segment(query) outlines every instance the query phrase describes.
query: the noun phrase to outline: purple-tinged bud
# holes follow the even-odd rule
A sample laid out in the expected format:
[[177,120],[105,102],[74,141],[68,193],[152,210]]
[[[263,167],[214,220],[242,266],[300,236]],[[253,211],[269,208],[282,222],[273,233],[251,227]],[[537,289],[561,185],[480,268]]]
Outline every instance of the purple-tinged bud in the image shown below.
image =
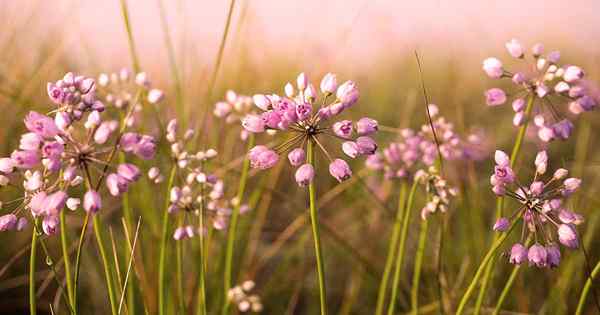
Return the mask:
[[344,105],[344,108],[347,108],[353,105],[358,100],[359,96],[359,92],[355,82],[351,81],[347,81],[338,87],[336,95],[337,99]]
[[508,155],[504,152],[500,150],[497,150],[496,149],[494,158],[497,165],[500,166],[506,166],[510,165],[510,159]]
[[175,203],[179,202],[183,195],[181,190],[180,188],[175,186],[170,190],[170,201],[171,203]]
[[308,79],[307,75],[303,72],[299,74],[297,78],[297,86],[300,91],[304,90],[307,88],[308,84]]
[[311,103],[315,100],[316,100],[318,93],[315,88],[313,84],[309,84],[305,90],[304,93],[304,101],[307,102]]
[[565,93],[569,91],[570,89],[570,88],[569,84],[563,81],[562,81],[558,83],[554,86],[554,88],[555,92],[560,93]]
[[56,234],[59,230],[59,218],[56,216],[45,216],[42,222],[42,228],[45,234],[49,236]]
[[503,184],[502,186],[501,184],[499,185],[495,185],[492,187],[492,191],[498,196],[504,196],[506,193],[506,189]]
[[156,152],[156,141],[153,136],[143,135],[141,138],[134,151],[134,154],[140,158],[145,160],[149,160],[153,158]]
[[97,111],[92,111],[88,116],[86,121],[84,125],[86,129],[92,129],[99,125],[101,121],[100,113]]
[[563,77],[564,80],[569,83],[579,80],[583,78],[584,74],[583,70],[579,67],[575,66],[568,66],[565,70]]
[[540,268],[546,267],[547,265],[547,252],[544,246],[540,245],[536,243],[537,244],[535,244],[529,248],[528,255],[527,255],[530,265],[534,265]]
[[26,133],[21,136],[20,140],[19,149],[29,151],[29,150],[33,151],[38,150],[43,142],[43,138],[37,134],[32,132],[28,133]]
[[304,163],[306,159],[306,155],[304,150],[301,148],[295,148],[288,154],[288,158],[292,166],[298,166]]
[[327,120],[334,115],[331,112],[331,108],[328,106],[318,109],[320,110],[317,113],[318,117],[323,120]]
[[558,218],[562,223],[567,224],[573,224],[577,225],[582,223],[584,218],[580,215],[566,209],[561,209],[558,214]]
[[561,257],[560,251],[558,246],[554,245],[550,245],[546,247],[547,256],[547,260],[548,266],[552,268],[557,267],[559,266]]
[[217,102],[213,111],[213,114],[218,117],[221,118],[225,117],[230,114],[233,108],[232,105],[226,102]]
[[526,79],[525,75],[523,73],[519,72],[518,72],[514,74],[512,78],[512,82],[518,85],[525,83]]
[[68,128],[71,123],[71,119],[67,112],[57,112],[54,119],[55,124],[60,130],[64,131]]
[[495,223],[493,227],[493,229],[494,231],[503,232],[507,230],[510,224],[508,219],[503,217],[500,217]]
[[41,192],[36,193],[30,200],[28,205],[31,211],[32,215],[32,216],[36,217],[40,216],[44,214],[44,208],[46,203],[47,195],[45,192],[41,191]]
[[174,231],[173,238],[176,240],[181,240],[187,238],[187,236],[188,236],[185,228],[183,227],[179,227]]
[[264,146],[256,146],[248,152],[248,157],[250,161],[252,168],[257,168],[263,170],[273,167],[277,163],[279,159],[279,155],[275,151],[271,150]]
[[547,152],[544,150],[537,153],[534,164],[535,164],[536,168],[536,172],[541,175],[545,174],[545,173],[547,169],[548,157]]
[[545,84],[541,83],[536,87],[535,91],[538,97],[541,98],[545,97],[549,92],[549,89]]
[[338,136],[345,139],[350,139],[352,135],[353,130],[352,121],[348,120],[343,120],[337,122],[333,124],[332,128],[334,133]]
[[581,183],[581,179],[575,178],[567,178],[563,183],[564,187],[563,194],[564,195],[566,196],[571,194],[577,190],[580,187]]
[[492,106],[496,106],[501,105],[505,103],[507,99],[505,92],[501,89],[497,88],[493,88],[488,90],[485,92],[486,101],[487,105]]
[[44,201],[43,212],[46,216],[57,216],[64,207],[68,196],[65,192],[61,191],[56,192],[47,196]]
[[528,255],[528,250],[522,244],[518,243],[517,243],[512,246],[510,254],[509,262],[512,264],[516,264],[518,265],[522,263],[527,259]]
[[8,214],[6,215],[0,216],[0,232],[11,230],[15,229],[17,224],[18,219],[17,218],[14,214]]
[[295,94],[295,90],[292,84],[288,82],[284,87],[284,92],[286,96],[292,98]]
[[113,120],[112,121],[108,121],[102,122],[98,128],[96,130],[94,134],[94,141],[98,144],[102,144],[106,143],[111,134],[118,128],[118,122],[117,122]]
[[347,141],[342,144],[342,150],[345,154],[351,158],[355,158],[357,157],[359,153],[359,149],[357,143],[352,141]]
[[140,172],[139,168],[134,165],[129,163],[124,163],[126,164],[120,164],[117,168],[117,174],[130,182],[134,182],[138,180],[141,176],[141,172]]
[[127,191],[129,183],[126,179],[122,177],[115,173],[110,173],[106,178],[106,185],[111,195],[116,196],[118,196]]
[[367,157],[365,161],[365,165],[368,169],[373,170],[380,170],[384,168],[384,164],[380,156],[378,155],[371,155]]
[[345,108],[345,107],[344,103],[338,102],[335,103],[328,106],[330,114],[333,116],[340,114]]
[[500,78],[503,74],[504,70],[502,64],[498,59],[494,58],[488,58],[483,61],[483,69],[490,78]]
[[522,112],[525,108],[526,107],[525,100],[521,98],[516,98],[512,103],[512,107],[514,112],[519,113],[517,112]]
[[40,157],[36,151],[15,151],[11,154],[11,158],[14,166],[21,169],[30,169],[40,164]]
[[47,83],[47,91],[48,95],[52,102],[56,104],[60,104],[64,101],[65,95],[62,89],[54,84],[52,83]]
[[82,201],[78,198],[68,198],[66,202],[66,207],[70,210],[75,211],[80,206],[81,202]]
[[563,224],[561,224],[558,228],[557,232],[558,236],[559,242],[565,246],[571,248],[578,248],[579,245],[578,238],[577,234],[574,229],[571,225]]
[[304,164],[298,168],[295,174],[295,179],[299,186],[306,186],[311,183],[313,179],[315,174],[313,166],[310,164]]
[[532,51],[533,56],[536,58],[542,55],[544,50],[544,46],[540,43],[538,43],[533,46],[531,51]]
[[590,111],[594,109],[597,105],[597,104],[594,98],[588,95],[584,95],[582,96],[576,100],[576,104],[578,104],[581,109],[581,111]]
[[513,125],[519,127],[517,126],[521,126],[525,121],[525,116],[524,112],[518,112],[514,115],[513,120]]
[[143,87],[148,88],[150,85],[150,81],[146,72],[140,72],[138,73],[137,73],[134,80],[137,85]]
[[269,110],[271,106],[271,100],[266,96],[261,94],[257,94],[252,97],[252,98],[255,105],[259,108],[265,111]]
[[352,173],[350,168],[346,161],[345,161],[341,159],[335,159],[334,161],[330,163],[329,168],[329,170],[330,174],[340,182],[341,182],[351,177]]
[[494,175],[496,180],[501,184],[514,182],[514,181],[516,177],[511,167],[507,166],[495,166],[494,171]]
[[327,73],[323,78],[320,84],[320,88],[323,94],[332,94],[336,91],[337,87],[337,78],[335,74],[331,73]]
[[530,193],[535,196],[538,196],[542,194],[544,187],[544,183],[541,181],[534,181],[530,186]]
[[24,120],[24,122],[28,130],[35,133],[44,138],[49,139],[53,138],[58,135],[60,131],[56,125],[53,119],[45,115],[40,114],[34,111],[30,111]]
[[524,56],[524,51],[522,46],[518,40],[514,39],[512,39],[512,40],[506,43],[505,45],[510,55],[515,58],[523,58]]
[[554,172],[553,177],[555,180],[559,180],[567,176],[569,171],[563,168],[559,168]]
[[156,89],[151,89],[148,93],[147,99],[150,104],[156,104],[163,100],[164,98],[164,92],[160,90]]
[[560,58],[560,52],[558,51],[553,51],[548,54],[547,58],[550,63],[554,64],[558,63],[558,62]]
[[544,126],[545,127],[541,127],[538,131],[538,138],[544,142],[548,142],[554,139],[555,135],[554,136],[554,132],[551,128]]
[[48,142],[44,144],[42,148],[42,152],[44,157],[53,158],[57,158],[61,156],[64,151],[64,145],[58,142],[54,141],[50,142]]
[[569,138],[573,130],[574,126],[569,120],[565,119],[564,119],[551,126],[556,137],[560,139],[565,140]]
[[357,133],[360,135],[368,135],[374,133],[378,131],[378,123],[376,120],[366,117],[362,117],[364,118],[359,119],[356,124]]
[[312,114],[312,107],[313,106],[308,103],[301,103],[303,104],[298,104],[296,107],[296,114],[298,118],[298,120],[302,121],[306,120],[310,118]]
[[84,210],[88,213],[93,214],[97,213],[102,207],[102,201],[100,196],[99,193],[93,190],[89,190],[85,193],[84,198],[84,202],[83,206]]
[[4,174],[9,174],[13,172],[14,168],[14,163],[12,159],[10,158],[0,158],[0,172]]
[[265,131],[265,121],[261,116],[249,114],[245,116],[242,120],[242,125],[244,129],[250,132],[255,133],[261,133]]
[[377,145],[375,141],[371,138],[367,136],[360,136],[362,137],[358,137],[355,141],[357,145],[359,153],[363,155],[370,155],[374,154],[377,149]]
[[261,114],[261,116],[260,116],[265,123],[266,126],[273,129],[278,128],[279,125],[282,120],[282,116],[280,112],[271,110],[273,111],[268,111]]
[[25,229],[28,225],[28,220],[24,217],[20,217],[17,223],[16,229],[17,231],[21,231]]

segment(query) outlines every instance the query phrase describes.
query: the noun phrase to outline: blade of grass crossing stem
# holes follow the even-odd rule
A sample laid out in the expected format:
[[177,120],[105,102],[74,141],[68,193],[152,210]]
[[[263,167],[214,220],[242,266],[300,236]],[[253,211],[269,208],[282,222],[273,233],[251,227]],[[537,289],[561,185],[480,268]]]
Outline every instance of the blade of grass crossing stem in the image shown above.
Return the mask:
[[393,281],[392,288],[392,293],[388,310],[388,314],[393,315],[395,311],[396,302],[397,296],[399,290],[400,280],[404,257],[405,246],[408,233],[409,224],[412,207],[414,201],[414,197],[416,190],[418,186],[418,182],[414,181],[411,187],[408,198],[403,215],[402,222],[402,228],[400,236],[400,240],[398,245],[398,249],[396,255],[396,261]]
[[[121,314],[121,312],[123,305],[125,295],[125,291],[124,287],[127,285],[132,268],[134,259],[133,259],[139,233],[139,230],[141,222],[141,217],[139,217],[138,220],[134,237],[133,244],[131,244],[128,236],[127,238],[128,246],[130,249],[129,261],[128,263],[127,272],[125,278],[124,285],[120,299],[118,310],[118,314]],[[129,233],[127,229],[126,223],[124,223],[124,228],[127,235]],[[133,312],[130,314],[134,314]]]
[[[317,266],[317,271],[319,290],[321,315],[327,315],[327,300],[325,280],[325,276],[324,263],[322,255],[321,242],[320,238],[318,214],[316,204],[316,190],[314,182],[313,180],[309,185],[309,194],[310,214],[313,238],[314,239],[315,255]],[[308,163],[315,167],[315,157],[313,147],[313,141],[309,140],[307,145]]]
[[166,299],[166,289],[168,286],[167,280],[165,277],[166,257],[169,229],[169,215],[168,210],[170,198],[170,191],[174,183],[177,168],[174,164],[171,169],[166,189],[165,202],[163,210],[163,217],[159,259],[158,282],[158,314],[162,315],[165,313]]
[[419,288],[421,271],[427,237],[428,227],[428,220],[422,218],[421,221],[417,252],[416,252],[411,293],[411,313],[415,315],[419,313],[418,300]]
[[400,185],[399,194],[398,207],[390,241],[383,273],[382,279],[379,286],[375,315],[382,315],[385,303],[385,299],[390,275],[395,259],[395,254],[400,235],[402,219],[405,210],[405,206],[407,190],[407,182],[403,180]]
[[97,215],[94,215],[93,220],[93,226],[96,237],[98,248],[99,249],[103,266],[105,275],[105,279],[109,297],[111,311],[113,315],[117,315],[117,309],[115,292],[113,274],[112,265],[110,261],[107,256],[106,250],[103,237],[103,232],[101,224],[100,219]]
[[[535,97],[532,93],[528,98],[525,113],[526,120],[521,127],[520,127],[510,155],[510,164],[511,168],[514,168],[520,153],[522,145],[529,122],[533,108]],[[491,275],[494,268],[496,257],[492,257],[491,263],[487,266],[483,277],[481,287],[476,302],[474,313],[475,315],[479,315],[484,300],[487,289],[491,280]],[[498,197],[496,211],[496,220],[503,216],[504,201],[504,197]],[[494,241],[498,238],[496,233],[494,236]]]
[[[227,242],[225,255],[224,272],[223,302],[222,313],[224,315],[228,314],[229,310],[230,302],[227,297],[228,296],[228,292],[231,286],[232,274],[232,268],[234,252],[234,245],[240,209],[242,202],[247,181],[250,164],[248,157],[246,156],[243,161],[242,170],[238,187],[238,191],[236,197],[237,202],[234,207],[231,216],[231,218],[227,233]],[[248,139],[246,152],[250,150],[254,145],[254,136],[251,134]]]

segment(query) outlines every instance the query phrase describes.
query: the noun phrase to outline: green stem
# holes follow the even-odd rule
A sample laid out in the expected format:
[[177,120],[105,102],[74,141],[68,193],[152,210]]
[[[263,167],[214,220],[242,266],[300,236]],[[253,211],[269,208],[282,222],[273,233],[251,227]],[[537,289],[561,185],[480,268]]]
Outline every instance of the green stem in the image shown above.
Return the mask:
[[[525,121],[521,127],[520,127],[510,155],[510,165],[513,169],[519,156],[519,155],[529,122],[535,99],[535,94],[531,94],[528,98],[525,113]],[[496,257],[493,257],[491,263],[487,266],[482,280],[482,284],[476,302],[474,313],[475,315],[479,315],[487,289],[491,280],[491,277]],[[504,197],[498,197],[496,205],[496,220],[503,216],[504,201]],[[494,241],[497,241],[497,235],[494,236]]]
[[506,232],[503,232],[501,236],[496,239],[484,257],[475,274],[463,296],[460,300],[456,315],[460,315],[464,312],[466,305],[469,299],[473,293],[478,283],[484,272],[486,266],[492,259],[496,255],[494,255],[498,249],[503,243],[512,231],[516,225],[519,215],[517,215],[515,220],[514,218],[509,228]]
[[[200,262],[199,281],[199,285],[197,301],[197,306],[196,315],[206,315],[207,313],[206,301],[205,284],[205,277],[206,267],[204,243],[204,199],[202,199],[200,203],[200,207],[198,217],[200,233],[199,234],[199,250]],[[204,196],[204,184],[202,184],[201,189],[201,196]]]
[[140,67],[133,36],[132,31],[131,25],[129,20],[129,16],[127,4],[127,0],[121,0],[121,11],[127,34],[128,38],[129,47],[130,55],[132,59],[134,73],[138,73],[140,71]]
[[591,288],[592,288],[592,279],[594,279],[600,272],[600,261],[599,261],[594,268],[591,273],[590,277],[587,277],[587,279],[581,294],[576,311],[575,315],[581,315],[583,311],[587,297]]
[[402,218],[405,207],[407,188],[407,182],[403,180],[400,185],[398,205],[396,216],[389,245],[383,274],[378,291],[378,295],[375,314],[382,315],[385,302],[385,298],[389,279],[393,265],[396,250],[400,235]]
[[[498,315],[503,304],[515,280],[522,265],[516,265],[513,269],[499,297],[495,308],[493,312],[493,315]],[[531,243],[532,240],[531,236],[525,241],[527,242],[524,245],[527,249]]]
[[73,284],[72,280],[71,267],[69,256],[66,223],[66,218],[65,211],[60,211],[60,222],[61,244],[63,256],[65,273],[67,290],[67,295],[72,309],[76,314],[76,310],[74,302],[73,289]]
[[413,275],[413,279],[411,291],[411,314],[415,314],[415,315],[419,313],[418,303],[418,299],[420,279],[425,248],[427,238],[428,224],[428,219],[422,219],[421,222],[419,238],[417,251],[415,259],[415,263]]
[[[178,314],[186,314],[186,311],[184,295],[184,286],[183,281],[184,283],[183,272],[183,247],[184,241],[175,241],[176,253],[176,272],[177,288]],[[184,220],[183,214],[180,214],[177,220],[177,227],[183,226]]]
[[81,256],[83,245],[85,241],[85,234],[87,230],[88,224],[89,226],[90,213],[88,212],[85,217],[81,231],[79,239],[76,255],[75,267],[74,280],[73,294],[74,304],[74,312],[77,313],[78,311],[78,304],[77,300],[78,290],[79,278],[81,262]]
[[[37,248],[37,239],[38,237],[37,233],[36,228],[33,228],[30,254],[29,277],[29,291],[30,315],[36,315],[37,311],[36,298],[36,283],[35,276],[36,270]],[[34,226],[38,224],[39,219],[35,218]]]
[[402,222],[402,228],[396,256],[397,257],[396,262],[393,281],[392,288],[392,295],[390,301],[390,305],[388,311],[388,315],[393,315],[395,310],[397,296],[399,289],[400,277],[402,269],[404,257],[405,246],[407,237],[411,211],[414,199],[414,195],[418,186],[418,182],[414,181],[411,187],[410,191],[403,215]]
[[115,290],[112,276],[113,272],[111,266],[111,264],[107,256],[105,246],[104,248],[103,233],[101,226],[100,218],[96,214],[93,218],[93,227],[101,257],[105,274],[105,278],[110,302],[111,310],[113,315],[117,315],[118,313],[117,307],[118,307],[116,299]]
[[[241,175],[239,183],[238,190],[236,197],[237,202],[234,206],[231,216],[231,218],[228,229],[224,272],[223,303],[222,314],[225,315],[229,313],[230,300],[227,298],[228,292],[231,287],[233,258],[236,233],[240,211],[240,207],[242,203],[245,189],[247,181],[250,164],[250,160],[246,157],[243,162]],[[254,137],[251,133],[247,143],[247,152],[254,146]]]
[[[316,202],[316,190],[313,180],[309,185],[309,193],[310,213],[312,232],[314,240],[316,263],[317,261],[317,269],[319,290],[321,315],[327,315],[327,304],[324,263],[322,255],[321,243],[319,229],[319,223]],[[313,141],[309,139],[307,146],[308,163],[315,166],[315,157],[313,149]]]
[[174,182],[177,168],[176,168],[175,164],[171,169],[167,185],[165,200],[165,204],[163,216],[163,220],[159,259],[158,282],[158,314],[162,315],[165,311],[165,303],[166,301],[165,296],[166,292],[165,289],[167,285],[165,277],[165,272],[166,252],[167,248],[169,216],[168,210],[170,198],[170,191]]

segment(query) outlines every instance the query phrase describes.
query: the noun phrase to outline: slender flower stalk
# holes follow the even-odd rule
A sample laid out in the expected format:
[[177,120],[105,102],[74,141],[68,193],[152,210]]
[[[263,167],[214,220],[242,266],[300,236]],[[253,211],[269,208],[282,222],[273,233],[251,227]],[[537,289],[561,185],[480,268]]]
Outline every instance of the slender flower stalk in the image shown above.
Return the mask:
[[[36,315],[37,313],[36,281],[35,277],[37,256],[37,240],[38,236],[37,231],[34,227],[32,230],[32,237],[30,254],[29,273],[29,297],[30,315]],[[34,225],[38,223],[36,218]]]
[[69,303],[74,311],[76,311],[74,302],[73,289],[73,281],[71,271],[71,264],[69,256],[68,244],[66,222],[66,216],[63,210],[60,215],[61,243],[64,264],[65,274],[65,278],[67,291],[67,295],[69,299]]
[[[315,256],[317,264],[317,272],[319,289],[320,299],[320,305],[321,315],[326,315],[328,310],[327,305],[327,299],[325,281],[325,276],[324,261],[322,255],[321,243],[319,229],[319,222],[316,204],[316,190],[314,182],[309,183],[309,196],[310,212],[311,224],[315,250]],[[312,140],[309,140],[307,146],[308,164],[315,165],[315,155]]]
[[[498,315],[500,312],[502,306],[511,289],[514,282],[522,266],[523,265],[515,265],[503,289],[502,290],[497,302],[495,308],[493,312],[493,315]],[[532,237],[529,237],[525,243],[524,246],[528,248],[532,241]]]
[[167,184],[163,217],[159,259],[158,282],[158,314],[165,314],[166,302],[166,287],[168,287],[168,283],[165,277],[167,242],[169,238],[169,214],[168,210],[170,203],[170,193],[174,183],[177,167],[177,166],[173,164]]
[[415,315],[419,313],[419,301],[418,303],[420,278],[426,242],[427,240],[428,224],[428,220],[422,220],[420,227],[419,237],[417,250],[415,258],[415,262],[413,274],[413,280],[411,290],[411,314],[415,314]]
[[[227,297],[232,284],[232,270],[233,264],[234,244],[236,236],[238,221],[240,213],[240,208],[244,194],[250,166],[250,160],[248,156],[244,160],[236,198],[237,202],[234,206],[231,216],[231,220],[228,228],[226,250],[224,270],[224,302],[222,310],[222,314],[225,315],[229,312],[230,301]],[[247,145],[248,150],[254,146],[254,135],[250,135]]]
[[104,269],[106,285],[108,290],[108,293],[112,315],[118,315],[118,304],[116,294],[116,290],[113,277],[114,272],[112,268],[112,264],[108,258],[105,247],[103,236],[103,231],[101,225],[100,218],[95,215],[92,220],[93,222],[93,226],[96,237],[98,249],[99,249],[103,267]]
[[[177,303],[178,313],[182,314],[186,314],[186,309],[184,293],[184,286],[183,263],[183,250],[184,242],[175,242],[175,274],[177,285],[176,287],[177,291]],[[177,226],[183,226],[185,213],[180,213],[177,219]]]
[[385,304],[385,300],[389,279],[395,259],[395,253],[397,249],[400,236],[402,221],[404,215],[407,190],[407,182],[403,180],[400,184],[399,194],[398,207],[390,241],[383,273],[378,292],[377,302],[375,314],[382,315]]
[[403,213],[402,224],[400,235],[400,239],[397,247],[395,268],[392,286],[392,291],[388,311],[388,315],[392,315],[395,314],[395,309],[399,287],[400,280],[404,257],[405,246],[408,233],[409,224],[412,207],[416,190],[418,186],[418,181],[413,181]]
[[588,276],[584,286],[581,292],[577,307],[575,314],[579,315],[583,314],[584,309],[586,300],[590,290],[592,289],[593,284],[592,282],[597,276],[600,272],[600,263],[599,261],[591,272],[592,273]]
[[[199,283],[196,314],[199,315],[207,315],[207,308],[206,291],[205,276],[207,263],[206,262],[206,257],[204,241],[204,233],[200,232],[199,235],[199,254],[200,258],[199,265]],[[198,226],[203,228],[204,224],[204,199],[200,203],[198,221]],[[204,184],[201,188],[201,195],[204,195]]]

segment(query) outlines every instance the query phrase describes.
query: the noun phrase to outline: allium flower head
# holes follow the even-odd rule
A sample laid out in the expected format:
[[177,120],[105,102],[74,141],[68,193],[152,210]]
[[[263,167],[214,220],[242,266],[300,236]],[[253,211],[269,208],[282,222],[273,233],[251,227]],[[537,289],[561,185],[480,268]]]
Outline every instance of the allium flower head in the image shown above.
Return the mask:
[[[564,116],[567,111],[577,115],[583,112],[593,110],[597,105],[597,98],[593,88],[584,79],[584,72],[580,67],[573,65],[559,65],[560,53],[556,51],[544,55],[542,46],[538,44],[533,47],[531,56],[526,55],[524,48],[518,40],[513,39],[505,44],[509,54],[521,62],[530,64],[521,66],[523,71],[518,70],[513,72],[507,70],[497,58],[489,58],[484,61],[483,68],[487,75],[494,79],[510,79],[514,85],[518,86],[516,94],[510,95],[514,98],[513,107],[515,113],[513,124],[520,127],[529,118],[525,113],[527,100],[532,99],[535,105],[532,112],[536,117],[537,121],[533,128],[537,128],[538,138],[544,142],[560,139],[564,140],[570,137],[573,127],[571,121]],[[508,100],[507,95],[501,88],[492,88],[485,92],[486,101],[488,105],[495,106],[503,104]]]
[[421,211],[421,217],[424,221],[431,214],[438,212],[445,213],[448,209],[451,201],[458,193],[457,189],[449,185],[445,179],[443,179],[435,167],[431,166],[427,171],[423,170],[416,171],[415,180],[424,185],[426,189],[428,201]]
[[289,82],[285,88],[285,96],[273,95],[256,95],[252,98],[259,112],[249,113],[242,119],[242,125],[247,132],[256,133],[275,132],[288,139],[273,148],[258,144],[247,153],[253,168],[266,169],[273,167],[279,160],[280,155],[289,152],[288,157],[291,165],[295,167],[301,166],[296,173],[296,179],[301,186],[308,184],[314,176],[314,168],[303,164],[306,159],[307,146],[309,142],[315,149],[323,152],[330,162],[329,169],[330,174],[339,181],[343,181],[351,176],[352,172],[347,162],[340,158],[334,158],[326,148],[325,137],[344,140],[341,147],[343,153],[350,158],[373,155],[377,149],[377,144],[371,137],[378,129],[377,121],[366,117],[354,122],[350,120],[342,120],[332,123],[332,119],[351,107],[358,101],[359,93],[356,83],[348,81],[338,86],[336,75],[329,73],[322,79],[320,88],[323,94],[319,96],[305,73],[298,75],[296,87]]
[[[519,244],[515,244],[511,252],[510,263],[518,264],[525,260],[516,257],[522,257],[521,252],[526,253],[530,264],[539,267],[556,267],[560,260],[560,254],[557,243],[570,248],[577,248],[579,243],[578,236],[574,226],[583,222],[583,217],[567,209],[565,199],[577,190],[581,184],[581,180],[574,178],[565,178],[568,172],[563,169],[557,169],[548,179],[544,180],[548,165],[548,155],[544,150],[537,154],[534,163],[536,172],[529,184],[519,181],[518,177],[507,162],[508,157],[503,151],[497,151],[495,156],[496,164],[494,173],[491,177],[492,191],[498,195],[511,197],[519,203],[520,207],[512,214],[511,218],[521,219],[523,227],[522,239],[529,234],[535,236],[537,243],[528,249],[521,249],[523,241]],[[509,224],[508,219],[502,217],[494,226],[494,230],[501,232],[507,231]]]

